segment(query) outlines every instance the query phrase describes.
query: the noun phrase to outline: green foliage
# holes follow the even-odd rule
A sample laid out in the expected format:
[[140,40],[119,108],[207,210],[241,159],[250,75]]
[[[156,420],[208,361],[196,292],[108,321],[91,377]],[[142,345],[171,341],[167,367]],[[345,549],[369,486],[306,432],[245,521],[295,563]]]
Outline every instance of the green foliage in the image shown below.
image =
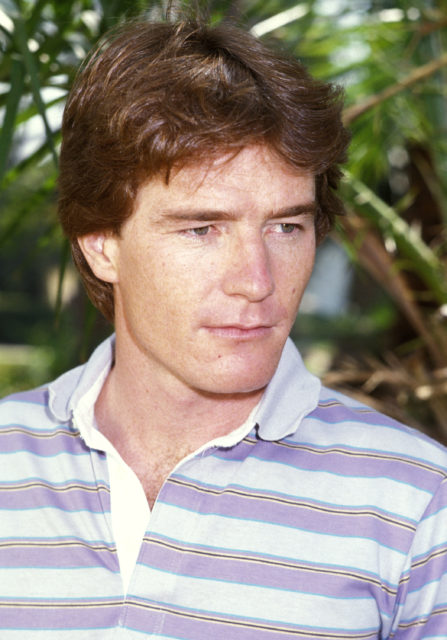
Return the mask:
[[[349,215],[338,223],[336,235],[345,245],[355,265],[368,275],[369,302],[363,311],[351,307],[349,320],[337,320],[331,351],[334,355],[331,372],[344,369],[337,343],[348,353],[350,344],[339,336],[345,331],[351,338],[351,357],[359,357],[363,342],[374,355],[374,369],[363,366],[364,376],[356,391],[381,369],[389,387],[391,395],[398,396],[390,380],[387,349],[395,355],[394,371],[402,367],[407,377],[396,377],[401,388],[405,379],[408,392],[401,407],[413,407],[424,387],[424,406],[416,411],[439,437],[447,438],[445,399],[447,360],[447,333],[444,320],[447,307],[445,222],[447,217],[447,111],[445,107],[447,87],[447,0],[352,0],[298,2],[290,0],[198,0],[194,2],[172,3],[173,11],[200,8],[214,22],[230,17],[300,58],[317,77],[341,83],[346,89],[345,121],[352,131],[353,141],[343,189]],[[147,0],[0,0],[0,184],[0,246],[2,250],[0,292],[10,300],[18,294],[24,313],[7,316],[14,304],[5,303],[2,316],[1,342],[23,341],[36,346],[53,343],[54,365],[42,367],[46,376],[78,362],[106,330],[95,318],[94,312],[78,291],[70,297],[64,293],[62,276],[66,273],[67,247],[57,229],[55,211],[58,147],[60,140],[60,112],[77,68],[92,44],[114,25],[133,16],[163,17],[167,3]],[[54,269],[59,272],[59,285],[51,300],[41,291]],[[41,132],[34,148],[23,144],[32,126],[40,125]],[[34,323],[26,323],[24,307],[34,310]],[[28,325],[22,339],[12,328]],[[384,317],[388,325],[387,340],[377,339],[384,331]],[[342,380],[349,386],[347,373]]]

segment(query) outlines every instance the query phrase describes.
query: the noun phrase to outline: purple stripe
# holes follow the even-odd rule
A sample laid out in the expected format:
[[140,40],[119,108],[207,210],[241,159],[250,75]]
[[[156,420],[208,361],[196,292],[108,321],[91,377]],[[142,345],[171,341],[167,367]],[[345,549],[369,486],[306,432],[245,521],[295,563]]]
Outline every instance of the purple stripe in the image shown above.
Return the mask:
[[327,424],[334,424],[340,422],[357,422],[360,420],[363,424],[367,424],[377,426],[387,426],[397,428],[402,431],[407,431],[408,428],[395,420],[370,408],[360,406],[358,409],[335,402],[329,404],[320,403],[315,410],[308,414],[307,418],[322,421]]
[[439,487],[429,504],[423,515],[422,520],[432,516],[440,511],[446,509],[447,505],[447,481],[444,481],[439,484]]
[[248,558],[240,553],[224,553],[216,551],[213,556],[213,550],[182,546],[178,548],[159,539],[145,538],[139,562],[164,571],[166,567],[176,566],[176,573],[195,578],[233,582],[240,584],[301,592],[332,597],[357,598],[373,598],[377,601],[379,608],[391,614],[394,604],[395,593],[387,593],[380,580],[357,571],[321,565],[313,566],[309,563],[299,563],[290,559],[285,561],[279,558],[253,557]]
[[[366,406],[350,407],[335,400],[326,404],[325,402],[319,404],[314,411],[308,414],[307,418],[311,420],[322,422],[327,425],[336,425],[341,422],[348,422],[352,423],[361,430],[367,425],[381,427],[389,427],[400,432],[413,440],[419,440],[421,446],[427,445],[431,448],[437,448],[444,455],[445,449],[442,445],[423,432],[415,429],[399,422],[394,419]],[[442,467],[438,466],[434,462],[433,469],[446,470]],[[309,428],[313,428],[310,423]]]
[[430,637],[442,639],[447,637],[447,606],[442,609],[439,609],[431,614],[430,618],[427,620],[421,616],[421,622],[418,623],[414,622],[414,626],[406,626],[402,622],[395,635],[392,636],[394,640],[422,640]]
[[314,449],[310,446],[296,444],[289,441],[273,442],[245,440],[231,450],[220,449],[214,453],[214,457],[236,461],[242,461],[251,456],[257,458],[266,463],[280,463],[291,467],[297,470],[307,470],[315,472],[326,472],[347,477],[361,477],[366,478],[385,477],[396,481],[403,482],[422,490],[432,492],[436,490],[442,477],[445,477],[445,472],[441,473],[435,468],[425,467],[418,463],[398,456],[393,457],[380,452],[375,455],[372,451],[363,452],[348,450],[341,450],[335,447],[324,450]]
[[31,486],[24,489],[9,488],[9,484],[7,490],[0,488],[0,509],[18,510],[27,509],[52,508],[60,509],[66,511],[72,511],[87,510],[95,513],[99,513],[103,512],[103,504],[109,505],[110,496],[109,491],[106,487],[99,485],[92,490],[83,489],[76,486],[62,491],[60,485],[55,488],[43,486]]
[[[17,542],[5,543],[0,544],[0,566],[4,568],[80,568],[103,567],[112,572],[118,572],[119,568],[116,551],[113,547],[108,548],[104,545],[93,547],[87,547],[88,543],[74,542],[70,544],[59,544],[55,541],[41,542],[33,544],[29,543],[21,544]],[[26,592],[32,593],[28,584]],[[33,575],[30,573],[30,583]]]
[[[266,493],[264,498],[232,493],[231,485],[219,493],[213,494],[205,489],[197,506],[198,492],[194,486],[178,484],[173,475],[165,484],[159,496],[159,501],[188,509],[197,509],[200,514],[210,514],[239,519],[234,526],[241,527],[241,521],[254,520],[309,531],[327,533],[339,536],[372,538],[379,543],[406,553],[411,543],[414,533],[413,527],[407,528],[381,518],[379,513],[375,513],[370,510],[353,509],[354,513],[345,513],[342,507],[327,507],[296,499],[286,503],[281,503],[278,496]],[[240,494],[244,489],[232,488]],[[226,526],[232,526],[231,520]]]
[[0,451],[3,453],[12,453],[21,451],[25,451],[40,456],[52,456],[63,453],[68,453],[72,455],[86,454],[90,451],[85,445],[79,434],[73,435],[68,431],[66,432],[61,431],[56,434],[48,431],[43,433],[40,431],[38,436],[36,432],[26,431],[22,426],[20,430],[4,432],[0,432]]
[[39,404],[45,406],[48,404],[48,388],[46,387],[36,389],[28,390],[12,394],[4,398],[2,402],[7,403],[7,402],[22,403],[28,403]]
[[157,612],[158,604],[153,605],[135,600],[130,605],[125,627],[147,633],[155,626],[157,632],[163,635],[179,638],[199,640],[272,640],[272,638],[281,638],[281,640],[316,640],[320,635],[320,640],[331,640],[335,638],[339,640],[373,640],[377,639],[377,630],[363,633],[355,632],[351,633],[341,630],[332,635],[330,629],[315,627],[311,630],[295,625],[257,621],[244,618],[220,615],[218,620],[210,619],[211,615],[203,614],[199,611],[181,609],[176,607],[164,608]]
[[432,581],[440,581],[443,577],[447,575],[447,545],[434,550],[429,554],[430,558],[418,558],[412,568],[410,578],[408,584],[408,592],[416,591],[423,588]]
[[104,601],[103,606],[86,606],[86,601],[72,602],[58,602],[53,599],[49,601],[35,601],[32,605],[28,600],[16,606],[14,604],[8,605],[2,603],[0,607],[0,629],[24,629],[32,630],[61,629],[65,630],[78,629],[112,628],[118,625],[122,605],[119,601],[113,602]]

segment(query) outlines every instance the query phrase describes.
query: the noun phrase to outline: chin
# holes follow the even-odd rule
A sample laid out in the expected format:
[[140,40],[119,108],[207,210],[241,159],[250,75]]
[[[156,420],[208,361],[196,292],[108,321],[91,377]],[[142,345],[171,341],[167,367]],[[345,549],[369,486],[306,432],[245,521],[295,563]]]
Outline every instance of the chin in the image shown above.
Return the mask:
[[207,382],[207,392],[212,393],[230,395],[255,393],[261,391],[267,386],[274,374],[276,367],[253,367],[248,371],[245,365],[245,371],[238,371],[236,367],[224,374],[209,375]]

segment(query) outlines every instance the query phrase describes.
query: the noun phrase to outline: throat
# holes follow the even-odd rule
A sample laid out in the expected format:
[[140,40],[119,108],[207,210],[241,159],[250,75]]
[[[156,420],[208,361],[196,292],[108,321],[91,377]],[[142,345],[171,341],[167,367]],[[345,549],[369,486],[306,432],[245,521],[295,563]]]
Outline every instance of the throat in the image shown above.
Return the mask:
[[138,445],[130,439],[125,439],[118,442],[112,442],[125,462],[134,472],[138,478],[142,486],[151,510],[164,483],[178,463],[194,451],[196,447],[190,446],[180,446],[178,442],[160,443],[153,443],[150,449]]
[[216,403],[215,399],[201,396],[197,399],[201,401],[187,405],[168,400],[155,385],[150,386],[152,392],[139,393],[129,393],[132,385],[124,384],[115,367],[110,373],[99,395],[95,405],[95,417],[100,431],[108,438],[125,462],[134,472],[140,481],[150,506],[152,507],[163,484],[180,461],[198,449],[216,438],[226,435],[245,422],[258,400],[262,391],[252,394],[229,398],[223,397]]

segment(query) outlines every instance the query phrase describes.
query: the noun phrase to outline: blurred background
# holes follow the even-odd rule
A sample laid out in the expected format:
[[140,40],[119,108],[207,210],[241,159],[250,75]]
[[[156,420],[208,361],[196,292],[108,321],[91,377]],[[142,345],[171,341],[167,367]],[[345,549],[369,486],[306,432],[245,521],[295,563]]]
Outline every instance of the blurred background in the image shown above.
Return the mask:
[[[447,282],[446,278],[447,154],[447,0],[312,0],[304,3],[285,0],[210,0],[201,4],[213,22],[230,18],[299,58],[316,77],[343,85],[346,92],[345,121],[354,138],[342,188],[347,214],[319,249],[315,272],[292,335],[310,367],[330,387],[338,388],[447,443]],[[112,331],[91,306],[72,267],[68,247],[59,230],[56,215],[58,154],[61,116],[67,92],[78,66],[94,42],[114,24],[138,15],[163,19],[167,2],[144,0],[0,0],[0,395],[43,383],[69,368],[85,361],[94,346]]]

